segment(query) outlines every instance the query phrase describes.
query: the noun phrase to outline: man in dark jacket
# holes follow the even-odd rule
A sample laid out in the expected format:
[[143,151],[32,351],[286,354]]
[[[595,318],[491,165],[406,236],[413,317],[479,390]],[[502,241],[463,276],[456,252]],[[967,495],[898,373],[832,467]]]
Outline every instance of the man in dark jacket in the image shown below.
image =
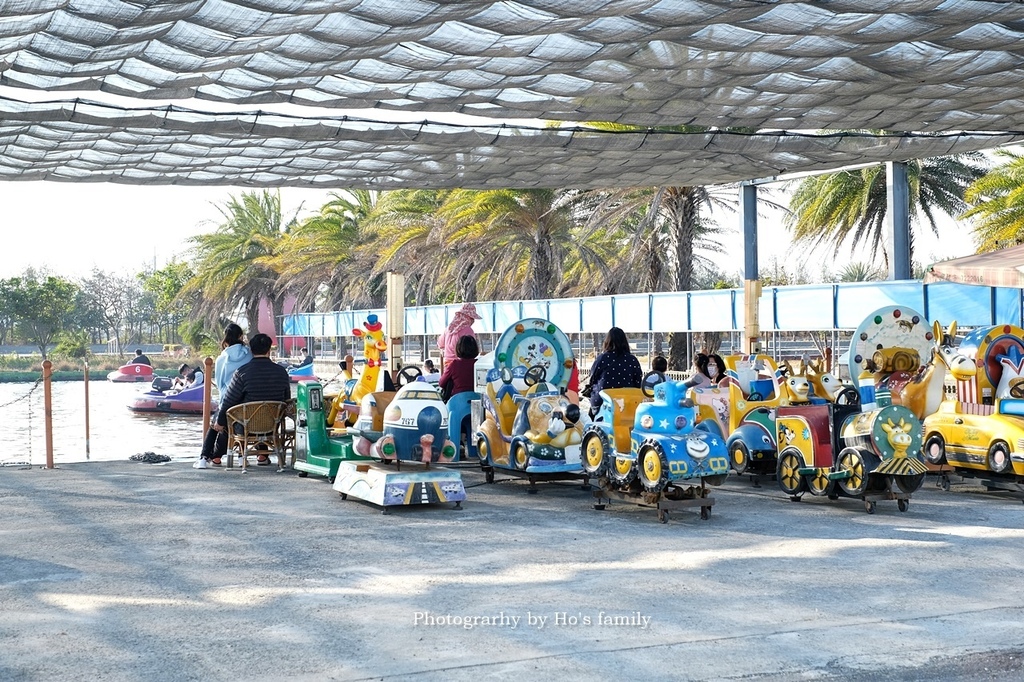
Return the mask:
[[140,364],[145,365],[152,366],[150,359],[144,354],[141,349],[135,349],[135,357],[128,364]]
[[[210,468],[212,459],[216,465],[227,450],[227,410],[242,403],[262,401],[278,401],[285,402],[290,399],[290,378],[286,369],[273,362],[269,356],[272,340],[268,335],[260,333],[255,335],[250,339],[249,346],[253,356],[252,360],[235,371],[220,402],[215,422],[205,436],[202,454],[193,467],[200,469]],[[266,456],[260,456],[258,463],[263,464],[270,462]]]

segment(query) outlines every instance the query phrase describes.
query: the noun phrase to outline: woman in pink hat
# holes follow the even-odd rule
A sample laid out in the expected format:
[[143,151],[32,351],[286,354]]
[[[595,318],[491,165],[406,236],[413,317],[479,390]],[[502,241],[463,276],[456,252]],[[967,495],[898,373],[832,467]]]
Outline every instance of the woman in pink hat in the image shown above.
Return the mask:
[[475,337],[475,333],[472,327],[473,322],[482,318],[477,312],[473,303],[465,303],[454,315],[446,330],[438,338],[437,345],[442,351],[443,363],[446,365],[457,357],[456,348],[459,339],[465,336]]

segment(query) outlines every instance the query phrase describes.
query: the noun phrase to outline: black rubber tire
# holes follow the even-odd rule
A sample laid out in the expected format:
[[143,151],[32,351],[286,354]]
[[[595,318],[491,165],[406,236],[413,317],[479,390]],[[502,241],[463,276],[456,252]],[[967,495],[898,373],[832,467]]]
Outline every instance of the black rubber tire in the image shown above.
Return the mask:
[[904,493],[911,494],[920,489],[924,482],[925,478],[925,474],[918,474],[916,475],[894,476],[893,479],[899,489]]
[[[748,469],[750,462],[750,453],[748,448],[741,440],[737,439],[729,448],[729,455],[730,465],[737,475],[743,475]],[[743,461],[738,461],[741,457]]]
[[987,466],[991,471],[1002,474],[1008,472],[1012,466],[1009,449],[1005,443],[1001,441],[997,441],[990,446],[987,457]]
[[647,492],[656,493],[661,492],[669,484],[669,470],[667,457],[661,444],[657,440],[649,439],[639,447],[635,469],[642,485]]
[[923,455],[927,462],[934,465],[941,465],[946,463],[945,448],[944,438],[939,433],[932,433],[926,438],[923,450]]
[[[601,478],[609,468],[609,463],[613,450],[606,432],[598,427],[586,431],[583,436],[581,447],[581,462],[583,470],[590,476],[594,478]],[[600,454],[600,461],[595,463],[591,457],[596,457]]]
[[777,481],[781,490],[790,496],[798,496],[806,490],[806,481],[798,472],[803,460],[801,451],[794,447],[788,447],[778,454],[776,471]]

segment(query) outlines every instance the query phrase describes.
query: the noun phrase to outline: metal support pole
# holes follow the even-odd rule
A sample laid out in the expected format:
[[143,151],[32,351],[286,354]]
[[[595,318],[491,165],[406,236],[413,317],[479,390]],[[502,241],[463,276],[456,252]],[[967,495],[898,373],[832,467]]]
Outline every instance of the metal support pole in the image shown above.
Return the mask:
[[909,187],[906,162],[886,162],[887,209],[886,214],[886,243],[888,247],[889,264],[888,275],[890,280],[902,280],[911,278],[909,206]]
[[757,185],[740,185],[740,215],[743,227],[744,245],[744,335],[742,352],[746,354],[760,353],[759,301],[761,290],[758,267],[757,238]]
[[54,469],[53,441],[52,424],[52,396],[51,387],[52,365],[51,360],[46,360],[42,363],[43,375],[44,401],[44,423],[46,458],[45,469]]

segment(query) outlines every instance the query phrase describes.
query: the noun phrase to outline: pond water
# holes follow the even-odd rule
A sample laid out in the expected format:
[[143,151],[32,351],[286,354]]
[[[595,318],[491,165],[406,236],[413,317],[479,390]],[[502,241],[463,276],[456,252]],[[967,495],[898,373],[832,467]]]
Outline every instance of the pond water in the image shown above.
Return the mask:
[[[89,457],[86,454],[85,409],[85,381],[52,382],[53,442],[55,463],[128,459],[131,455],[147,451],[168,455],[175,459],[193,459],[198,456],[202,441],[202,415],[140,414],[131,412],[126,406],[135,394],[149,389],[147,384],[117,384],[107,381],[89,381]],[[46,456],[44,427],[43,386],[27,383],[0,383],[0,431],[3,435],[3,449],[0,453],[0,463],[29,462],[34,465],[44,465]]]

